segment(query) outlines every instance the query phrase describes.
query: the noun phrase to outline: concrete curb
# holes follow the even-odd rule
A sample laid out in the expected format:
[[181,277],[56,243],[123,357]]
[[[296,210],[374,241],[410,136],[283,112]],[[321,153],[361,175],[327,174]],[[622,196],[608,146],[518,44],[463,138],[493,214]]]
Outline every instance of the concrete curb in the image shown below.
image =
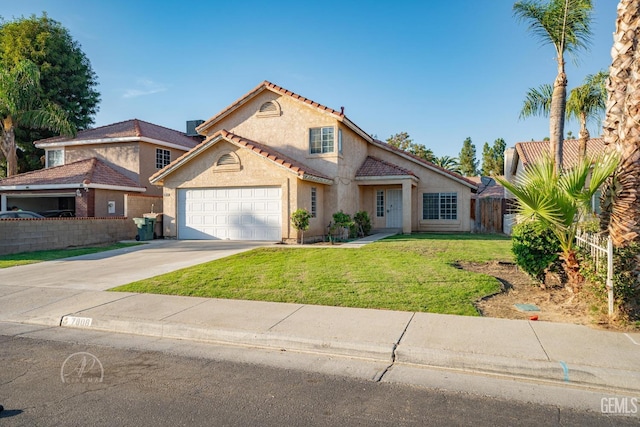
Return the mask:
[[150,336],[161,338],[192,340],[232,345],[266,348],[286,351],[309,352],[323,354],[329,356],[337,356],[367,359],[392,363],[395,344],[380,345],[376,343],[348,342],[336,340],[325,340],[280,334],[272,332],[259,332],[213,328],[178,323],[157,321],[134,321],[118,319],[100,318],[92,318],[90,325],[76,324],[77,316],[63,316],[59,324],[63,327]]
[[640,393],[640,372],[568,363],[561,361],[514,358],[494,355],[455,352],[444,350],[404,348],[401,343],[396,351],[396,363],[400,365],[431,367],[469,372],[534,380],[591,388],[604,389]]
[[560,361],[528,359],[436,349],[420,348],[409,348],[401,343],[396,347],[395,342],[384,345],[373,343],[313,339],[299,336],[291,336],[270,332],[260,332],[213,328],[187,324],[162,321],[149,321],[113,319],[104,317],[91,319],[91,325],[74,324],[75,316],[63,316],[59,324],[64,327],[175,339],[200,341],[226,345],[320,354],[327,356],[346,357],[378,361],[400,366],[409,366],[421,368],[433,368],[546,382],[590,389],[596,389],[632,393],[640,393],[640,372],[576,364],[570,364]]

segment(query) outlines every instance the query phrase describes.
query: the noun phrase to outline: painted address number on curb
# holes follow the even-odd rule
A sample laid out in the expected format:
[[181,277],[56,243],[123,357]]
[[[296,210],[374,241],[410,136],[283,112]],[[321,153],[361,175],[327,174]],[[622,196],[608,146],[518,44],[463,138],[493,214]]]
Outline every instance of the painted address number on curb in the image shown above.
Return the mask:
[[62,322],[62,326],[67,326],[86,327],[90,327],[92,323],[92,318],[82,317],[69,316],[65,316]]

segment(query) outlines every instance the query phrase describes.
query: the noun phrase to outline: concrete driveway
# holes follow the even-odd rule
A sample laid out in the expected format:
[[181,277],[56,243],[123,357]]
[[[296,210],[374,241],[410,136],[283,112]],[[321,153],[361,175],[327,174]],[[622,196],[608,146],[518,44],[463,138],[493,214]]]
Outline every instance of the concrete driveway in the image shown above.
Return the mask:
[[47,287],[101,291],[117,286],[140,280],[253,249],[257,247],[274,245],[273,242],[228,241],[210,240],[205,241],[155,240],[146,244],[104,252],[22,266],[0,269],[0,285],[28,287]]

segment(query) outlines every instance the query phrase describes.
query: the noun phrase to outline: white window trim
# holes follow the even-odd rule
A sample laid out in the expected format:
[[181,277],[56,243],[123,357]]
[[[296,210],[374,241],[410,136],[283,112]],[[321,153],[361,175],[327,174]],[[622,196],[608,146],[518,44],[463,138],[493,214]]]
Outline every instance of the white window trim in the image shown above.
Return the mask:
[[[317,127],[310,127],[307,134],[308,154],[312,156],[335,155],[337,154],[336,150],[337,140],[336,133],[336,128],[333,126],[321,126]],[[323,129],[333,129],[333,139],[332,150],[327,152],[322,151],[323,147],[322,140]],[[321,152],[312,152],[311,147],[311,131],[317,129],[321,129],[320,136],[321,138],[320,143]]]
[[[426,191],[422,193],[422,217],[421,221],[459,221],[459,214],[460,216],[459,207],[459,197],[458,192],[426,192]],[[438,212],[438,218],[424,218],[424,196],[428,194],[438,195],[438,204],[437,208]],[[441,207],[442,199],[444,195],[450,195],[454,193],[456,197],[455,210],[455,218],[442,218],[442,212]]]
[[[160,148],[156,147],[156,169],[160,170],[161,169],[165,167],[169,164],[171,163],[171,151],[163,148]],[[162,163],[164,163],[164,156],[165,152],[168,153],[169,159],[168,163],[159,167],[158,158],[158,153],[159,151],[163,152],[161,153],[163,157]]]
[[62,147],[61,148],[49,149],[45,150],[45,168],[54,167],[54,166],[50,166],[49,161],[49,152],[58,151],[60,151],[62,155],[62,163],[58,165],[54,165],[57,166],[61,166],[65,164],[65,149],[66,148]]

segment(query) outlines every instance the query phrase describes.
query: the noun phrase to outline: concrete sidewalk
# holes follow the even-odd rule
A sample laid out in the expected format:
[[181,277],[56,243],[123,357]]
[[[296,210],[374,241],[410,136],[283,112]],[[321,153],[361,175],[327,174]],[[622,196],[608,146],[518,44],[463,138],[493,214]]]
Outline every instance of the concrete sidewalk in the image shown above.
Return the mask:
[[[3,279],[0,286],[0,322],[20,323],[202,341],[257,348],[264,348],[379,361],[382,367],[374,379],[393,374],[394,367],[433,367],[507,377],[512,377],[635,394],[640,393],[640,334],[603,331],[570,324],[363,309],[129,293],[105,292],[102,284],[91,290],[77,283],[39,286],[27,282],[7,284]],[[80,263],[75,260],[67,264],[67,276],[75,275],[72,266]],[[118,264],[114,259],[111,264],[113,270],[118,270]]]

